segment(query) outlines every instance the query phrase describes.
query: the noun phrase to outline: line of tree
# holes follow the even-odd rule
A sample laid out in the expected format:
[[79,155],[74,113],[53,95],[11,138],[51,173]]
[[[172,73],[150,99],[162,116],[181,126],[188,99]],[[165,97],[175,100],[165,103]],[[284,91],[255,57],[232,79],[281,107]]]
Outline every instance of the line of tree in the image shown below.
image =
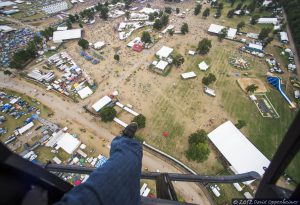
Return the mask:
[[299,54],[300,52],[300,14],[299,10],[300,6],[300,1],[298,0],[287,0],[289,1],[283,0],[277,0],[284,8],[285,11],[287,15],[288,24],[289,24],[293,37],[294,43]]
[[189,141],[188,139],[189,144],[189,148],[188,149],[185,153],[188,160],[191,160],[199,162],[203,162],[207,160],[210,153],[210,150],[208,146],[207,133],[203,130],[199,130],[194,133],[192,133],[189,137]]

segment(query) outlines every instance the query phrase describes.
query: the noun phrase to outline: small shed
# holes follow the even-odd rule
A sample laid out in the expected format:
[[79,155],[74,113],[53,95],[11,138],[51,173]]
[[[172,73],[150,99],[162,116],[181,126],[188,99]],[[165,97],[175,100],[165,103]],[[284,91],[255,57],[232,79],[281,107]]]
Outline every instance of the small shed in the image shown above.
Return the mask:
[[185,79],[195,78],[196,76],[196,75],[192,70],[191,72],[188,72],[181,74],[181,76],[184,80]]
[[199,64],[198,65],[199,69],[203,71],[205,71],[210,67],[204,62],[206,61],[203,61]]

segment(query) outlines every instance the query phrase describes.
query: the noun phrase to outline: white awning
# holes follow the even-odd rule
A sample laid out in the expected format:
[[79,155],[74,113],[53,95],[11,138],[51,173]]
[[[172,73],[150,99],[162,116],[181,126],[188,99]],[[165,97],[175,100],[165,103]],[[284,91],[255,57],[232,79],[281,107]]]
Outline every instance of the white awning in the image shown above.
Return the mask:
[[112,101],[110,97],[106,96],[105,96],[102,98],[93,105],[92,106],[93,109],[97,112],[101,110],[101,109]]

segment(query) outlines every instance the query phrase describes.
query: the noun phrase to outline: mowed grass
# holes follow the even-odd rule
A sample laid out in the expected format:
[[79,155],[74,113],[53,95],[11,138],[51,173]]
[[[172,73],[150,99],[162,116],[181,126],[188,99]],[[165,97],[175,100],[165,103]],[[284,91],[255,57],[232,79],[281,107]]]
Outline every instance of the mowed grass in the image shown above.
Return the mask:
[[56,153],[52,153],[51,151],[53,148],[43,146],[39,146],[35,151],[38,157],[37,158],[38,161],[42,163],[47,163],[47,161],[54,161],[52,160],[55,156],[57,157],[61,160],[63,164],[67,162],[67,160],[70,156],[70,155],[61,149],[59,149],[57,155]]

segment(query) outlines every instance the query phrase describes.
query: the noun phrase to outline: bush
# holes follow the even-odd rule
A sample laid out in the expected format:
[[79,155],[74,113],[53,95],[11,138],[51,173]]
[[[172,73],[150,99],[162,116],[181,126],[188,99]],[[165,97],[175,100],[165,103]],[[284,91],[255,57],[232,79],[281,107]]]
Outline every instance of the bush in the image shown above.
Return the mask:
[[170,7],[165,7],[165,12],[169,14],[173,13],[172,12],[172,8]]
[[106,122],[113,121],[113,120],[116,116],[117,112],[116,111],[113,107],[107,106],[103,108],[100,111],[100,116],[102,120],[102,121]]
[[189,137],[189,143],[190,145],[202,143],[207,143],[207,132],[206,134],[205,130],[201,129],[201,130],[196,131],[198,132],[192,133]]
[[78,44],[81,48],[82,46],[82,49],[86,50],[84,49],[88,49],[89,45],[89,42],[85,39],[80,39],[78,42]]
[[246,126],[246,122],[243,120],[238,120],[238,123],[234,125],[239,129],[241,129],[241,128]]
[[188,25],[189,24],[185,23],[181,26],[181,33],[184,34],[188,33],[189,31]]
[[199,162],[203,162],[208,159],[208,158],[210,151],[207,144],[201,143],[197,144],[195,144],[191,145],[189,149],[186,152],[186,156],[188,159],[189,160],[193,160]]
[[207,86],[211,83],[217,80],[216,79],[216,78],[214,74],[210,73],[209,74],[209,75],[205,77],[203,77],[202,82],[203,84]]
[[198,44],[197,51],[201,54],[207,54],[212,46],[211,41],[206,38],[202,39]]
[[132,122],[136,122],[138,124],[138,128],[144,128],[146,124],[146,119],[144,115],[140,114],[138,116],[134,117],[134,120],[133,118]]
[[117,54],[114,55],[114,60],[118,61],[119,63],[120,58],[121,57]]

